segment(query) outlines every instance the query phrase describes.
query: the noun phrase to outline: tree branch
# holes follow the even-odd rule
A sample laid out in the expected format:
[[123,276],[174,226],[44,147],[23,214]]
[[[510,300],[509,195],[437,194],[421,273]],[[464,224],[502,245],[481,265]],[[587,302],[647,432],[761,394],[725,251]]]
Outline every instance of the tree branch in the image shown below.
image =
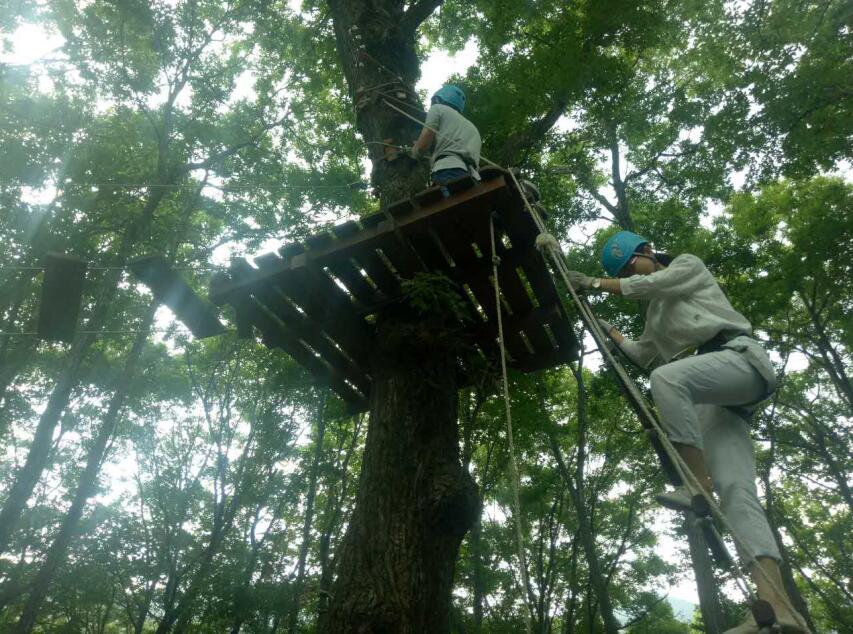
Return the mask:
[[413,34],[424,21],[429,18],[436,9],[442,4],[443,0],[419,0],[410,6],[403,16],[400,27],[403,34]]
[[557,98],[548,112],[534,122],[524,131],[516,134],[510,135],[498,153],[503,163],[507,165],[518,165],[524,161],[513,161],[515,156],[529,150],[544,138],[562,116],[569,104],[569,100],[566,95],[562,95]]

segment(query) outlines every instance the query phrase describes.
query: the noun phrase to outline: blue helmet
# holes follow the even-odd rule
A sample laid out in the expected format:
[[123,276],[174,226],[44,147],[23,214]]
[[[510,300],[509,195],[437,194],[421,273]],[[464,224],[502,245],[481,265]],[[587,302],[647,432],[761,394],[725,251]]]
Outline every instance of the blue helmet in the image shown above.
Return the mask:
[[648,244],[648,240],[637,234],[629,231],[620,231],[608,239],[602,248],[601,257],[601,264],[608,275],[615,277],[637,251],[644,245]]
[[451,107],[461,113],[465,110],[466,98],[464,92],[456,86],[447,84],[441,87],[432,97],[432,103],[438,102]]

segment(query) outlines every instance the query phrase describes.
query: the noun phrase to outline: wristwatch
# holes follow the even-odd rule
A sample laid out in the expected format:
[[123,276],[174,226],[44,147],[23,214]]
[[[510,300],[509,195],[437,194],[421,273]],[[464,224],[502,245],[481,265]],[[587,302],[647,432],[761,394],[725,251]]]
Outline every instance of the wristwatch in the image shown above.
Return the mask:
[[600,290],[601,288],[601,279],[599,278],[594,278],[591,284],[591,288],[595,290]]

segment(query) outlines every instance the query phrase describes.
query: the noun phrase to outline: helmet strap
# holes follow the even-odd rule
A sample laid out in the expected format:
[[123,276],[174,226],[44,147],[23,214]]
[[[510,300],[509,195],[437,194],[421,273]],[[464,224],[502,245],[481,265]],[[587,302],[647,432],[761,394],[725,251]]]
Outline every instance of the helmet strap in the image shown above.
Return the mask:
[[650,255],[642,252],[634,252],[633,255],[647,258],[653,261],[656,267],[656,270],[661,270],[667,267],[661,264],[654,254]]

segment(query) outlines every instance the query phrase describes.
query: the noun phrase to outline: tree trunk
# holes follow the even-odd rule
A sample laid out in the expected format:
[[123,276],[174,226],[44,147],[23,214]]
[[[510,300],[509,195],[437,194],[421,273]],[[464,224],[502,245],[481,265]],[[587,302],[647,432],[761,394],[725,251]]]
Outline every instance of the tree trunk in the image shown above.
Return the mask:
[[[355,451],[364,417],[357,416],[351,439],[347,447],[343,449],[343,441],[338,450],[339,458],[337,464],[340,475],[340,482],[330,486],[326,495],[327,505],[324,511],[324,527],[319,539],[318,557],[320,570],[318,596],[318,629],[322,629],[322,625],[328,610],[328,600],[330,596],[334,570],[334,562],[330,562],[330,551],[333,537],[337,534],[349,482],[349,464]],[[339,459],[342,450],[343,458]]]
[[[378,192],[381,204],[386,206],[423,188],[427,179],[426,169],[404,154],[398,154],[392,146],[411,146],[422,127],[388,107],[385,102],[387,91],[408,93],[402,109],[414,112],[421,108],[414,85],[419,73],[415,44],[417,27],[440,2],[414,2],[411,10],[404,13],[402,3],[395,0],[331,0],[329,4],[334,23],[337,50],[342,69],[350,90],[350,96],[356,108],[356,126],[367,144],[368,153],[373,165],[372,182]],[[426,13],[414,12],[415,7],[428,9]],[[379,93],[377,86],[385,87]]]
[[472,566],[473,618],[474,634],[480,634],[482,631],[483,619],[484,615],[483,608],[485,593],[483,578],[482,561],[483,556],[482,551],[482,507],[481,505],[469,536],[471,565]]
[[338,578],[334,584],[328,614],[320,631],[326,634],[353,633],[438,634],[450,630],[450,602],[454,565],[462,539],[474,520],[477,507],[476,486],[460,464],[456,409],[455,361],[458,347],[448,336],[446,323],[410,313],[402,306],[380,316],[370,404],[370,420],[355,508],[337,557]]
[[251,432],[239,461],[238,473],[242,474],[237,479],[234,491],[230,498],[222,498],[220,510],[214,510],[214,522],[208,543],[200,557],[195,572],[186,589],[177,604],[166,610],[158,625],[156,634],[166,634],[172,631],[173,624],[175,634],[182,634],[188,631],[192,614],[192,609],[197,597],[213,566],[213,561],[226,537],[233,526],[236,515],[240,508],[247,483],[252,479],[243,477],[247,469],[246,464],[249,459],[249,450],[252,443]]
[[821,321],[820,317],[814,305],[803,292],[798,292],[810,319],[816,336],[813,340],[819,351],[824,367],[839,395],[846,403],[849,410],[853,414],[853,384],[847,374],[845,364],[832,344],[827,333],[825,325]]
[[721,605],[713,570],[713,566],[708,548],[700,529],[695,524],[695,517],[694,513],[688,513],[685,518],[683,528],[687,536],[700,603],[700,607],[706,634],[719,634],[726,629],[726,621]]
[[288,634],[296,634],[298,617],[304,582],[306,561],[310,543],[311,528],[313,523],[314,508],[317,486],[318,474],[322,457],[325,428],[325,415],[327,396],[327,392],[324,392],[317,410],[317,426],[313,457],[309,475],[309,479],[301,541],[297,565],[297,575],[292,588],[292,597],[288,621]]
[[[458,344],[447,337],[449,323],[408,312],[404,307],[389,307],[377,319],[378,344],[374,354],[369,426],[355,509],[336,558],[338,575],[320,632],[330,633],[351,632],[439,633],[448,631],[450,599],[454,565],[461,541],[473,521],[476,509],[476,487],[459,462],[455,372]],[[426,178],[425,168],[381,143],[409,146],[420,132],[420,126],[389,108],[375,86],[396,84],[385,89],[404,94],[410,109],[419,101],[413,88],[419,72],[415,45],[417,28],[441,2],[428,0],[410,4],[406,12],[397,0],[332,0],[329,4],[333,21],[338,54],[356,109],[356,126],[366,142],[373,165],[372,181],[384,206],[423,188]]]
[[29,634],[35,625],[38,611],[46,595],[57,569],[64,559],[66,551],[73,537],[84,508],[89,499],[94,493],[97,486],[97,478],[108,444],[112,438],[119,420],[119,416],[130,388],[142,350],[145,344],[158,305],[156,301],[151,304],[143,321],[141,329],[125,362],[125,366],[98,433],[88,453],[86,464],[70,507],[40,569],[32,585],[32,589],[17,626],[17,633]]
[[[589,572],[589,582],[597,601],[599,611],[607,634],[618,634],[619,624],[614,614],[608,591],[608,582],[601,568],[598,552],[595,543],[594,529],[586,503],[584,485],[586,409],[586,396],[581,359],[577,365],[570,366],[578,387],[577,411],[578,421],[577,462],[574,475],[570,471],[565,463],[557,438],[549,429],[548,435],[553,455],[569,492],[577,516],[579,538],[586,558]],[[545,386],[540,381],[539,389],[540,412],[548,416],[545,404]]]
[[771,475],[771,470],[776,458],[776,427],[775,422],[776,402],[768,419],[767,430],[770,442],[768,456],[761,471],[760,476],[765,491],[766,516],[781,556],[780,569],[785,589],[795,608],[805,618],[810,630],[816,631],[814,623],[806,602],[795,581],[791,565],[792,558],[782,539],[776,516],[779,511],[775,502],[775,497],[770,479]]

